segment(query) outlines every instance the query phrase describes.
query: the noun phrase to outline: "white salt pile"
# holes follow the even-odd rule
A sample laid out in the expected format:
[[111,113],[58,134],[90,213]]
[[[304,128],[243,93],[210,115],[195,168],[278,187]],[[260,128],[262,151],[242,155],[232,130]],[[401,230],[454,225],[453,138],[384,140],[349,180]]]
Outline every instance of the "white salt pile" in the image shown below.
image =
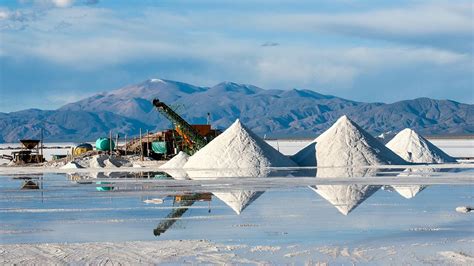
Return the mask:
[[456,162],[456,159],[448,155],[440,149],[423,137],[415,132],[416,131],[406,128],[397,134],[391,141],[386,144],[387,147],[394,152],[407,161],[415,163],[445,163]]
[[[456,162],[455,159],[445,153],[433,144],[417,133],[413,130],[406,128],[400,132],[389,142],[385,145],[390,149],[407,161],[415,163],[443,163]],[[393,188],[396,191],[402,196],[408,199],[415,197],[420,192],[426,188],[426,186],[416,185],[394,185]],[[407,169],[398,177],[415,176],[422,176],[435,171],[435,169]]]
[[316,155],[318,166],[362,166],[371,165],[408,164],[405,161],[360,127],[345,115],[338,119],[334,125],[317,138],[316,151]]
[[74,159],[73,162],[79,165],[84,168],[109,168],[126,167],[130,167],[133,165],[132,164],[128,159],[102,154],[98,155],[96,155],[88,157]]
[[204,147],[189,158],[184,168],[205,169],[231,169],[240,168],[245,169],[254,168],[277,167],[286,167],[297,166],[293,161],[276,150],[246,127],[237,119],[230,127]]
[[67,163],[63,166],[59,168],[64,169],[74,169],[85,168],[83,167],[77,163],[73,161]]
[[[184,167],[187,171],[188,175],[191,179],[233,177],[265,177],[268,173],[267,167],[292,167],[297,165],[293,161],[276,150],[242,124],[237,119],[230,127],[203,148],[190,157]],[[236,190],[229,192],[213,192],[214,195],[220,199],[239,214],[251,203],[260,196],[262,192],[246,190]],[[213,169],[209,172],[205,169]]]
[[255,191],[234,191],[230,192],[214,192],[213,194],[231,208],[239,215],[240,215],[242,211],[246,208],[261,195],[263,194],[263,192]]
[[182,168],[187,162],[190,156],[184,152],[182,151],[181,151],[171,159],[161,166],[159,168],[163,169],[167,169]]
[[119,163],[115,161],[112,157],[110,157],[107,155],[95,155],[91,157],[89,161],[89,167],[94,168],[117,168],[119,164]]
[[344,215],[347,215],[364,201],[377,191],[380,187],[379,186],[361,185],[319,185],[321,186],[309,187],[314,191],[333,205]]
[[[340,178],[363,177],[369,175],[376,175],[378,169],[357,168],[357,166],[383,165],[398,164],[408,164],[404,160],[390,150],[346,116],[342,116],[326,131],[315,140],[316,144],[316,160],[319,167],[330,167],[328,168],[318,168],[317,175],[318,178]],[[315,192],[335,206],[342,214],[346,215],[354,209],[379,189],[381,186],[359,185],[320,185],[322,186],[311,187]],[[331,167],[340,167],[338,168],[329,168]]]
[[184,152],[181,151],[170,160],[158,168],[163,169],[164,169],[164,171],[170,175],[175,179],[183,180],[184,179],[188,179],[187,176],[187,172],[182,169],[183,167],[187,162],[190,156]]

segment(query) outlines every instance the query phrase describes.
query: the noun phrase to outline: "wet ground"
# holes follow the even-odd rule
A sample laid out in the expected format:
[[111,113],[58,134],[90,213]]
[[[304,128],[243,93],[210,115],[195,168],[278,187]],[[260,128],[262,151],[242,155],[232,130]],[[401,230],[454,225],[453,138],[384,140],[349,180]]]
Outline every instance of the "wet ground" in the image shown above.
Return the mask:
[[[247,259],[251,262],[315,262],[348,261],[361,263],[380,262],[434,262],[454,254],[468,261],[474,254],[474,213],[460,213],[455,210],[457,206],[474,206],[474,186],[472,182],[472,169],[451,169],[415,176],[402,183],[390,184],[390,178],[402,173],[400,169],[369,174],[382,179],[374,184],[366,183],[324,181],[324,178],[309,177],[307,170],[275,171],[266,178],[248,178],[241,182],[230,179],[218,181],[175,180],[165,174],[156,172],[112,175],[105,173],[97,179],[69,174],[41,174],[0,176],[0,244],[69,243],[180,240],[210,241],[238,257]],[[39,188],[21,189],[26,180],[33,182]]]

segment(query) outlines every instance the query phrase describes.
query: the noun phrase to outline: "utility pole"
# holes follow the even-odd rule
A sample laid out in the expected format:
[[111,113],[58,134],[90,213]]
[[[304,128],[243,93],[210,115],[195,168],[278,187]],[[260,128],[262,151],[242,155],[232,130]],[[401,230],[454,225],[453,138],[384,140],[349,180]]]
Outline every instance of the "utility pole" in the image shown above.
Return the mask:
[[119,134],[118,132],[116,136],[116,140],[115,145],[116,143],[115,148],[116,154],[119,154],[118,149],[119,138]]
[[44,160],[43,151],[43,145],[44,139],[43,132],[43,128],[41,128],[41,136],[40,149],[40,153],[42,160]]
[[149,132],[147,129],[147,157],[151,156],[150,155],[150,139]]
[[125,140],[125,155],[127,155],[127,134],[126,133],[124,138]]
[[109,154],[112,155],[112,140],[113,142],[112,137],[112,132],[110,129],[109,134]]
[[142,136],[142,132],[141,127],[139,132],[140,136],[140,142],[139,140],[140,144],[140,160],[143,161],[143,149]]

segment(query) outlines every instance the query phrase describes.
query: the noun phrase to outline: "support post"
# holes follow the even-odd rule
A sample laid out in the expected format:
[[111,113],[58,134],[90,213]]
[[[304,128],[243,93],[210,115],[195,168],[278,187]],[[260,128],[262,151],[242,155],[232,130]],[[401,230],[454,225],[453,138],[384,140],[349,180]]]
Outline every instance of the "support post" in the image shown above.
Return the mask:
[[139,143],[140,141],[140,160],[143,161],[143,150],[142,135],[142,131],[140,127],[139,135],[140,139]]
[[109,154],[112,155],[112,140],[113,142],[112,137],[112,132],[110,129],[109,134]]
[[150,155],[150,139],[149,132],[147,129],[147,157],[151,156]]
[[116,154],[119,154],[118,149],[119,137],[119,133],[117,133],[116,137],[115,148]]
[[127,140],[127,136],[126,133],[124,139],[125,137],[125,155],[127,155],[127,143],[128,145]]

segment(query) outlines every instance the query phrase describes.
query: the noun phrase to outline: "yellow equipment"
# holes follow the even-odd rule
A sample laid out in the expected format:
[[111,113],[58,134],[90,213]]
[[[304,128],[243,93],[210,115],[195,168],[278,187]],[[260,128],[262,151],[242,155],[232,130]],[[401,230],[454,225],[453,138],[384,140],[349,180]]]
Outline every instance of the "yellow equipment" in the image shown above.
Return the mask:
[[91,144],[87,143],[82,143],[73,148],[72,152],[73,156],[78,156],[87,152],[93,150],[93,146]]

